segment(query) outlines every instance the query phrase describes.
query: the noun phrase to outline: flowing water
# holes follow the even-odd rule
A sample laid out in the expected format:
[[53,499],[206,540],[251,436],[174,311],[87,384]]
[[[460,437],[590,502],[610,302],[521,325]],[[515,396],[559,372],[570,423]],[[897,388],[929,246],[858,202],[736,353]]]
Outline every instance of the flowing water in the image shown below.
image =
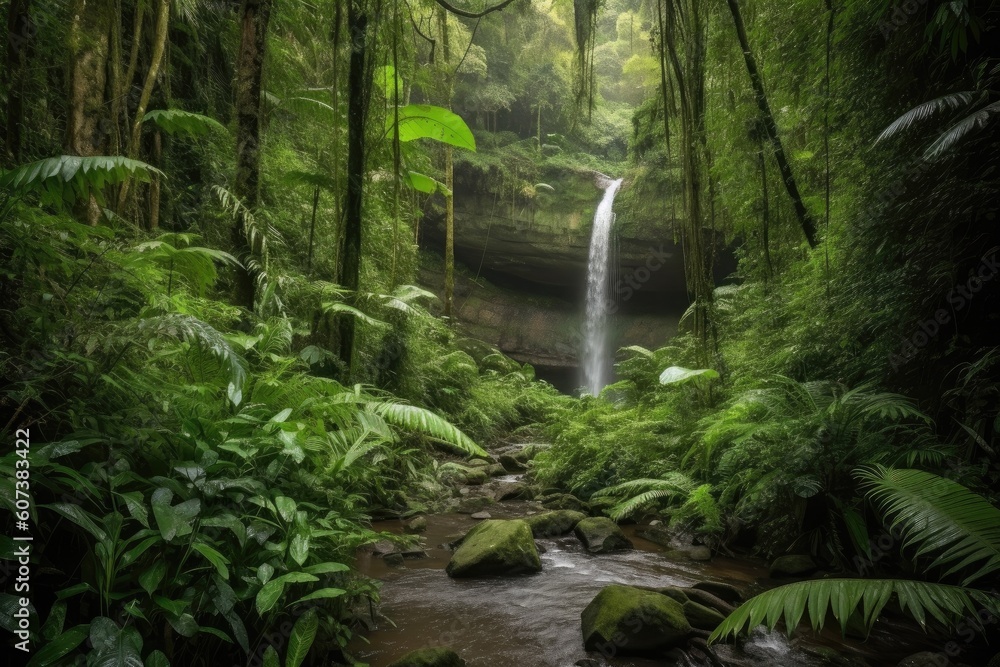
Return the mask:
[[610,244],[614,199],[623,180],[609,181],[594,217],[588,263],[585,331],[583,364],[585,387],[590,394],[595,396],[606,386],[611,363],[607,351],[607,320],[609,300]]
[[[427,557],[405,561],[405,567],[392,568],[370,553],[359,554],[358,566],[362,573],[383,581],[379,619],[363,641],[359,637],[350,648],[355,657],[375,667],[383,667],[413,649],[436,646],[451,646],[473,667],[573,667],[578,660],[591,659],[594,665],[621,667],[697,666],[689,656],[679,655],[673,659],[617,657],[585,652],[582,642],[580,613],[604,586],[614,583],[643,586],[690,585],[699,580],[723,581],[745,588],[767,574],[762,564],[718,557],[707,563],[666,557],[662,548],[638,536],[637,526],[622,526],[636,548],[632,551],[601,555],[587,554],[574,536],[539,540],[543,572],[534,575],[455,580],[443,572],[452,552],[441,546],[477,523],[465,514],[444,514],[428,517],[429,525],[424,535]],[[757,632],[739,646],[718,646],[717,655],[729,664],[747,667],[817,667],[831,664],[817,657],[817,647],[831,648],[841,655],[862,657],[873,667],[892,665],[916,650],[908,639],[899,639],[900,627],[878,628],[865,644],[841,640],[839,631],[790,642],[782,634]],[[514,518],[536,509],[526,502],[507,502],[489,509],[492,518]],[[404,529],[401,521],[378,522],[374,528],[399,533]]]

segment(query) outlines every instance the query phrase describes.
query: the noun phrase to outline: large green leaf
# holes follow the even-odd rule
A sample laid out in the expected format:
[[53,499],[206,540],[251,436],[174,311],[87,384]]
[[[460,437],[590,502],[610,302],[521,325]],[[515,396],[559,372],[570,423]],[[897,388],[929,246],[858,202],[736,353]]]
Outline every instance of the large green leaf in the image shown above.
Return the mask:
[[70,203],[93,195],[99,202],[103,202],[102,191],[105,186],[119,184],[132,177],[148,182],[153,174],[163,176],[162,172],[148,164],[120,156],[97,156],[85,157],[64,155],[37,161],[0,173],[0,190],[5,190],[19,196],[35,191],[41,193],[43,202],[58,205]]
[[444,184],[430,177],[420,173],[412,171],[405,172],[404,180],[412,189],[428,194],[433,194],[440,191],[444,196],[448,197],[452,195],[452,191]]
[[89,635],[90,628],[89,624],[75,626],[64,632],[51,641],[46,643],[33,655],[28,663],[29,667],[44,667],[55,664],[63,657],[72,651],[85,641]]
[[[399,122],[399,138],[402,143],[424,138],[430,138],[456,147],[476,151],[475,138],[464,120],[456,114],[444,108],[430,105],[413,105],[400,106],[398,110]],[[391,136],[393,130],[394,114],[390,113],[387,116],[387,136]]]
[[963,586],[1000,570],[1000,511],[984,498],[955,482],[931,473],[908,469],[893,469],[877,466],[855,472],[873,501],[883,512],[891,525],[901,531],[903,548],[914,548],[916,557],[933,555],[930,567],[945,567],[945,576],[964,570]]
[[763,623],[772,630],[779,621],[784,620],[789,635],[805,614],[815,631],[822,629],[829,610],[845,632],[851,615],[860,608],[864,624],[869,630],[893,595],[897,596],[901,608],[924,627],[929,616],[946,625],[953,625],[967,618],[978,618],[978,609],[985,608],[995,614],[1000,607],[1000,600],[982,591],[934,583],[904,580],[828,579],[802,582],[782,586],[751,598],[728,616],[710,636],[711,642],[752,630]]
[[164,540],[168,541],[176,537],[182,537],[192,532],[194,521],[201,509],[200,499],[191,499],[175,505],[170,505],[174,493],[165,487],[159,487],[152,495],[151,503],[155,520]]
[[293,628],[289,639],[289,643],[285,661],[285,667],[300,667],[305,660],[315,639],[318,627],[318,617],[314,609],[310,609],[298,619]]
[[677,366],[670,366],[661,373],[659,380],[662,385],[685,383],[695,378],[717,379],[719,376],[718,372],[712,369],[689,369]]

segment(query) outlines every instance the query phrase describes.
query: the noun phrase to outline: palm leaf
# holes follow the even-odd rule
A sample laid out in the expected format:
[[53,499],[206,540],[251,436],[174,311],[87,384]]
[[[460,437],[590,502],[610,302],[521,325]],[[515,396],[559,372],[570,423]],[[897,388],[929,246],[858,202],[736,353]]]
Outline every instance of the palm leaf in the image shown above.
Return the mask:
[[902,529],[903,547],[916,547],[916,556],[937,554],[929,567],[944,567],[946,576],[974,565],[979,567],[962,579],[963,586],[1000,569],[1000,511],[981,496],[952,481],[927,472],[905,469],[901,470],[877,467],[859,470],[856,474],[868,490],[868,495],[890,519],[892,527]]
[[368,409],[395,426],[423,434],[452,446],[471,456],[488,457],[487,453],[469,437],[445,419],[428,410],[410,405],[385,401],[368,403]]
[[916,124],[941,113],[955,110],[968,105],[974,100],[975,93],[971,91],[965,91],[947,95],[921,104],[903,114],[892,123],[880,134],[875,143],[891,137],[904,131]]
[[924,627],[929,617],[947,625],[953,625],[966,619],[977,619],[980,607],[995,612],[1000,606],[1000,601],[985,592],[937,583],[889,579],[827,579],[788,584],[753,597],[730,614],[710,636],[709,641],[714,642],[749,631],[762,624],[772,630],[779,621],[784,620],[787,634],[794,631],[803,615],[807,617],[813,629],[818,631],[823,628],[828,612],[832,612],[844,632],[852,615],[860,609],[865,627],[870,630],[882,610],[895,594],[902,609]]
[[101,203],[103,187],[118,184],[134,177],[148,182],[153,174],[163,176],[162,172],[148,164],[121,156],[93,156],[87,157],[63,155],[37,161],[0,173],[0,190],[5,190],[16,196],[22,196],[30,192],[40,191],[43,202],[55,205],[67,204],[92,196]]
[[967,116],[953,125],[939,136],[927,149],[924,154],[924,159],[934,159],[949,151],[969,135],[985,128],[989,122],[992,115],[1000,112],[1000,102],[995,102]]
[[186,134],[190,136],[200,136],[208,133],[212,130],[226,132],[226,128],[220,123],[211,117],[178,109],[163,109],[148,112],[143,118],[143,122],[151,121],[169,134]]

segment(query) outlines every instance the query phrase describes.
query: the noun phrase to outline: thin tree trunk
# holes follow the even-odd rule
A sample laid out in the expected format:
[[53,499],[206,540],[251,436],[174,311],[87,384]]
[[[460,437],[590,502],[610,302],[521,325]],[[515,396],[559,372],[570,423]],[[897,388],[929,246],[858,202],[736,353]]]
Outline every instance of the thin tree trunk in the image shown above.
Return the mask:
[[[453,315],[454,297],[454,244],[453,149],[449,144],[444,147],[444,160],[445,184],[449,192],[445,196],[446,201],[445,222],[445,261],[444,314],[447,318]],[[452,87],[452,79],[450,69],[450,44],[447,20],[448,16],[446,11],[443,7],[439,7],[438,14],[439,30],[442,43],[442,56],[441,71],[443,86],[443,104],[446,108],[451,109]]]
[[[105,154],[107,145],[106,118],[104,114],[105,91],[109,42],[108,26],[113,17],[111,0],[75,0],[71,11],[72,19],[69,35],[69,107],[66,127],[65,148],[68,155],[91,156]],[[92,225],[96,225],[100,215],[100,208],[92,196],[88,201],[79,203],[77,214]]]
[[8,92],[5,135],[7,150],[15,163],[20,162],[22,150],[23,102],[25,84],[27,76],[27,64],[31,54],[35,32],[35,26],[30,17],[30,0],[12,0],[8,12],[7,41],[5,78],[8,85]]
[[307,275],[311,275],[312,262],[314,243],[315,232],[317,212],[320,194],[320,190],[319,186],[315,186],[314,191],[310,229],[307,262]]
[[761,175],[762,193],[762,247],[765,264],[766,274],[766,279],[770,280],[773,274],[769,244],[769,235],[770,217],[768,187],[766,167],[766,161],[763,149],[758,152],[759,167]]
[[[150,211],[149,228],[154,231],[159,228],[161,196],[161,184],[159,175],[154,174],[151,178],[150,187]],[[156,130],[153,136],[154,147],[153,156],[154,163],[158,168],[162,166],[162,134],[160,130]]]
[[775,120],[768,103],[762,79],[754,57],[750,48],[738,0],[727,0],[734,22],[746,65],[755,94],[757,104],[764,121],[766,131],[772,144],[776,160],[784,183],[803,231],[810,246],[814,248],[817,244],[815,223],[804,205],[778,133]]
[[[348,134],[347,191],[345,211],[345,241],[340,283],[351,292],[351,299],[355,301],[360,284],[360,271],[362,240],[363,189],[365,176],[366,156],[365,131],[372,84],[372,70],[369,55],[369,17],[361,0],[352,0],[349,6],[348,25],[351,42],[351,52],[348,80]],[[355,338],[355,318],[343,315],[340,325],[340,357],[347,369],[348,378],[353,375],[353,361]]]
[[[131,158],[137,158],[140,148],[142,123],[160,68],[166,48],[169,24],[170,6],[170,0],[159,0],[152,55],[150,63],[136,109],[129,136],[129,141],[125,154]],[[120,212],[126,203],[130,188],[129,180],[124,182],[119,194],[118,207]]]
[[[235,193],[249,212],[255,210],[259,202],[261,94],[262,79],[266,48],[266,38],[272,4],[272,0],[244,0],[241,10],[241,38],[236,67],[235,93],[234,98],[237,121],[237,156]],[[232,234],[234,249],[244,267],[237,269],[236,292],[236,303],[252,311],[255,303],[255,291],[254,276],[250,267],[255,253],[246,230],[247,220],[241,214],[234,223]]]

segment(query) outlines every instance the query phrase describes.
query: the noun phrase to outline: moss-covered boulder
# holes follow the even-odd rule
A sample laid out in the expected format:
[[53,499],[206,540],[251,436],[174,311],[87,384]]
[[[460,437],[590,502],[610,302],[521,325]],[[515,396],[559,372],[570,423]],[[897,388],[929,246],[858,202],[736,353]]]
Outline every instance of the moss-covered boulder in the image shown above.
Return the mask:
[[544,496],[538,499],[546,509],[557,510],[569,510],[580,511],[589,514],[589,505],[571,494],[563,493],[559,493]]
[[815,572],[818,568],[816,564],[810,556],[806,555],[787,555],[776,558],[771,564],[769,568],[769,574],[771,578],[788,577],[803,577]]
[[474,527],[467,535],[453,555],[446,568],[447,575],[455,578],[497,575],[507,575],[537,572],[541,570],[541,562],[535,546],[531,531],[527,523],[521,520],[486,520]]
[[571,532],[579,522],[588,517],[581,512],[570,510],[558,510],[530,516],[525,518],[535,538],[544,538],[560,536]]
[[448,648],[426,648],[413,651],[398,660],[391,663],[388,667],[466,667],[467,663],[456,653]]
[[523,499],[530,498],[531,494],[529,485],[523,482],[499,482],[496,486],[494,496],[499,501],[518,499]]
[[478,495],[476,496],[469,496],[462,499],[459,503],[456,511],[460,513],[469,514],[477,513],[485,510],[495,504],[494,498],[487,496]]
[[581,614],[584,644],[587,650],[599,651],[605,655],[642,654],[679,645],[687,638],[691,631],[691,626],[685,615],[682,605],[667,596],[637,588],[619,585],[611,585],[602,589]]
[[631,549],[633,545],[625,536],[617,524],[609,518],[603,517],[588,517],[580,521],[574,528],[574,532],[590,553],[606,553],[618,550]]
[[484,484],[488,481],[489,477],[486,469],[480,468],[471,468],[465,476],[465,484],[470,485],[480,485]]
[[693,601],[689,601],[683,604],[683,610],[686,617],[691,626],[700,630],[713,631],[721,624],[725,617],[717,611],[704,606]]
[[666,596],[674,600],[683,605],[685,603],[689,601],[685,591],[686,590],[676,586],[669,586],[655,589],[655,592]]

